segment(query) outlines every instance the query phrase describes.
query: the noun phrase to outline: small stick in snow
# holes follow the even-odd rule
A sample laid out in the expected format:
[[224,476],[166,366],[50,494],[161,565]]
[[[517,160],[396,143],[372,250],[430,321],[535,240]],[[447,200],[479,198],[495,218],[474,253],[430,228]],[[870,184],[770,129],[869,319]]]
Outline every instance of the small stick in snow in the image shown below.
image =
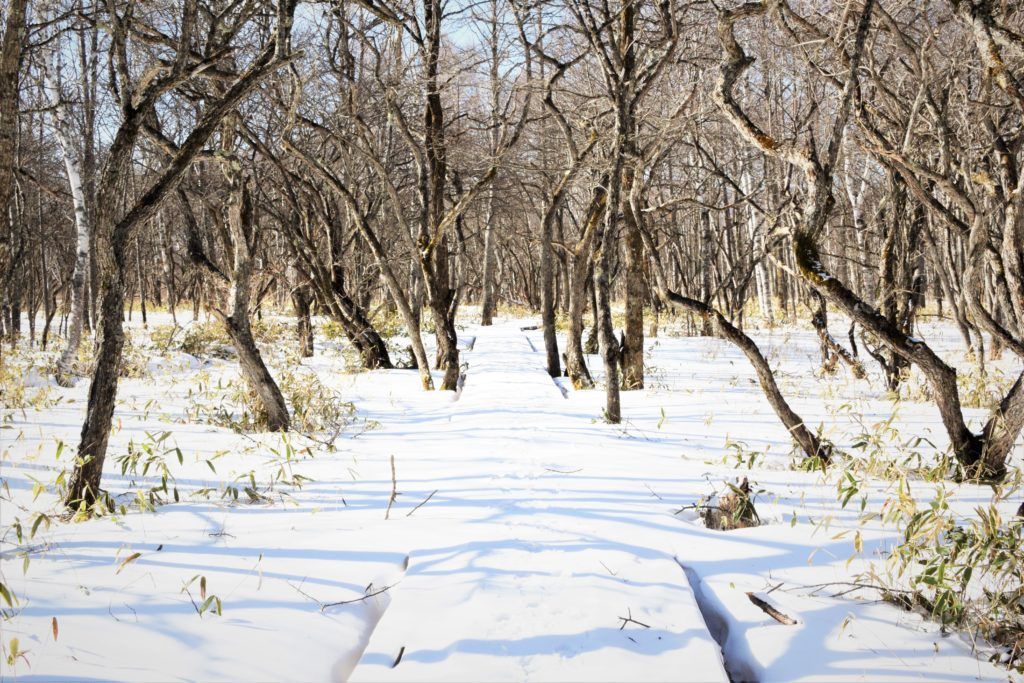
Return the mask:
[[348,600],[329,603],[321,603],[321,609],[322,612],[329,607],[341,606],[358,603],[381,594],[391,589],[395,584],[391,584],[380,589],[366,594],[359,598]]
[[411,516],[414,512],[427,503],[439,490],[435,490],[426,497],[421,503],[414,507],[411,511],[407,513],[407,517]]
[[765,600],[756,595],[752,592],[747,592],[747,595],[751,602],[767,614],[780,623],[786,625],[797,625],[797,620],[780,611]]
[[399,664],[402,659],[405,650],[405,646],[402,646],[400,649],[398,654],[391,668],[395,668]]
[[629,623],[633,623],[644,628],[650,628],[649,625],[638,621],[632,618],[631,613],[631,609],[627,608],[627,617],[618,617],[618,619],[622,621],[620,628],[620,630],[624,630],[625,626]]
[[392,490],[386,511],[385,518],[387,521],[389,518],[390,510],[397,497],[397,487],[395,463],[394,455],[392,453],[390,459],[392,478]]
[[660,500],[664,499],[654,491],[648,484],[644,483],[644,486],[650,491],[652,495]]
[[545,468],[545,470],[551,472],[561,474],[572,474],[580,472],[584,468],[580,468],[573,470],[561,470],[553,468]]
[[[304,591],[298,586],[295,585],[288,581],[285,582],[299,593],[313,602],[321,606],[321,611],[323,611],[324,605],[319,600],[308,593]],[[305,580],[303,578],[303,583]]]

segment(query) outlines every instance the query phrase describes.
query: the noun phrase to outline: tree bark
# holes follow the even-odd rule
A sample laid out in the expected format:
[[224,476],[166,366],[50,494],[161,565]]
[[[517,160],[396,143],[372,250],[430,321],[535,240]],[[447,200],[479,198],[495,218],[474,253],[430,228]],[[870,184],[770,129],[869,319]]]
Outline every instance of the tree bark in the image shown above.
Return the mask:
[[[622,389],[627,390],[638,390],[644,388],[644,344],[643,311],[646,295],[646,288],[644,268],[645,259],[643,242],[631,202],[625,201],[622,211],[625,225],[626,269],[626,291],[624,343],[622,349]],[[631,188],[642,181],[631,167],[625,175],[624,184],[627,188]]]
[[44,84],[50,104],[50,110],[55,135],[62,153],[67,178],[72,198],[76,230],[76,253],[70,289],[72,304],[67,326],[66,345],[57,362],[56,381],[62,386],[71,386],[74,382],[74,362],[77,357],[85,314],[86,280],[89,271],[91,234],[82,175],[82,165],[69,118],[69,113],[61,91],[59,47],[51,51],[45,69]]

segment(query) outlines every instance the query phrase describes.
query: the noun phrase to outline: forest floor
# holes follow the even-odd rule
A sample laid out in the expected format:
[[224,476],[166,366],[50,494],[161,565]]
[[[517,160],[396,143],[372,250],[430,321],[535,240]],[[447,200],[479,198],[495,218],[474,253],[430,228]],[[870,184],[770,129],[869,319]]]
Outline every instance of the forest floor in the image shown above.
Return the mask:
[[[160,349],[133,323],[135,376],[122,381],[104,482],[126,511],[77,524],[55,518],[58,474],[72,463],[88,385],[59,389],[37,370],[53,353],[7,353],[0,467],[0,573],[18,603],[1,622],[3,680],[723,680],[1005,680],[1012,675],[987,660],[987,648],[846,584],[873,567],[879,572],[900,531],[866,515],[893,493],[893,481],[865,478],[851,504],[842,506],[836,489],[844,474],[794,470],[789,438],[766,403],[743,356],[720,340],[664,335],[648,341],[648,388],[623,394],[623,424],[602,422],[603,390],[579,391],[546,375],[537,320],[504,320],[489,328],[468,325],[460,332],[465,378],[459,393],[421,392],[415,370],[350,372],[342,344],[318,336],[315,356],[299,362],[280,349],[295,346],[289,335],[264,350],[289,396],[338,397],[351,404],[341,434],[322,428],[307,434],[238,433],[237,373],[233,361]],[[947,444],[936,412],[928,402],[887,399],[879,376],[816,378],[818,346],[812,330],[781,328],[757,334],[797,412],[848,451],[870,457],[869,447],[895,458],[931,457]],[[706,529],[694,506],[743,476],[750,478],[762,526],[728,532]],[[990,487],[949,485],[954,507],[966,514],[992,498]],[[952,329],[933,326],[928,337],[950,359],[965,365]],[[166,503],[141,511],[136,502],[167,479]],[[747,596],[766,601],[796,623],[780,624]],[[925,506],[935,485],[914,479],[911,493]],[[13,637],[23,655],[6,662]],[[969,410],[975,425],[985,411]]]

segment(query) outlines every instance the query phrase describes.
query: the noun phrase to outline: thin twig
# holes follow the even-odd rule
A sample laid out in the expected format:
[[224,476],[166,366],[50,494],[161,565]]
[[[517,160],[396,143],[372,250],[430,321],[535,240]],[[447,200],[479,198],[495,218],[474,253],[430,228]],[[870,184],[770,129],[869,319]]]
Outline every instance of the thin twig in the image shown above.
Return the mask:
[[427,503],[439,490],[435,490],[428,495],[426,499],[425,499],[406,514],[407,517],[411,516],[414,512]]
[[627,608],[628,617],[618,617],[618,619],[622,621],[622,625],[620,626],[620,630],[624,630],[625,626],[629,623],[633,623],[644,628],[650,628],[650,625],[638,621],[632,618],[631,609]]
[[308,593],[304,591],[299,587],[289,581],[286,581],[287,584],[299,593],[313,602],[320,605],[322,611],[325,605],[318,599]]
[[553,468],[545,468],[545,470],[551,472],[561,474],[572,474],[580,472],[584,468],[580,468],[573,470],[561,470]]
[[654,496],[660,500],[664,499],[659,495],[646,483],[644,483],[644,485],[651,493]]
[[364,595],[360,598],[342,601],[321,604],[321,611],[323,611],[329,607],[340,606],[358,603],[386,592],[397,584],[388,585],[376,591]]
[[391,508],[397,497],[397,485],[395,463],[394,455],[392,453],[390,459],[392,478],[392,490],[386,511],[385,518],[388,521]]

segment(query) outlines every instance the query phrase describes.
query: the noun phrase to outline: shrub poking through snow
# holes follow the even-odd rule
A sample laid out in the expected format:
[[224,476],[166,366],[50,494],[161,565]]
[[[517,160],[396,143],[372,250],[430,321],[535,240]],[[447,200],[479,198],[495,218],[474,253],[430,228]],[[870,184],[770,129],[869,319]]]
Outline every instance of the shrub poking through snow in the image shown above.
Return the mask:
[[[355,421],[355,407],[320,381],[314,373],[297,366],[284,369],[277,373],[279,385],[292,414],[292,428],[297,432],[308,435],[319,434],[328,442],[332,441]],[[245,381],[232,379],[212,381],[204,376],[189,391],[190,404],[187,412],[192,419],[228,428],[240,433],[263,431],[266,427],[266,416],[256,394]]]
[[723,531],[752,527],[760,525],[760,519],[754,505],[750,485],[748,480],[745,476],[738,485],[726,481],[727,490],[714,496],[700,507],[702,520],[708,528]]
[[966,518],[956,514],[944,484],[939,484],[934,499],[926,506],[918,506],[909,496],[908,488],[901,486],[899,498],[889,498],[883,506],[883,516],[898,524],[903,534],[902,542],[894,548],[888,560],[886,577],[874,576],[886,598],[904,608],[922,611],[942,625],[971,633],[999,648],[991,658],[1024,674],[1024,519],[1019,515],[1006,518],[1000,510],[1000,504],[1018,493],[1022,474],[1018,471],[1010,486],[997,489],[990,504],[976,506],[973,514]]
[[210,322],[206,323],[193,323],[186,328],[179,347],[180,351],[199,358],[213,357],[223,359],[230,359],[236,355],[232,346],[231,341],[223,327],[220,323]]

